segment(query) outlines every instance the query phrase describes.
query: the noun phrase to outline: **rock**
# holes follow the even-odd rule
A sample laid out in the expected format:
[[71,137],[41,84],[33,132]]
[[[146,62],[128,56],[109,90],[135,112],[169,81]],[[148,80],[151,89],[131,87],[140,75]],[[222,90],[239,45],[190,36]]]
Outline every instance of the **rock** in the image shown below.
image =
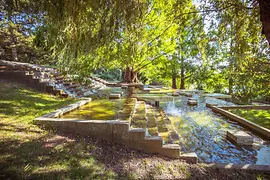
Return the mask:
[[179,93],[175,92],[171,94],[173,95],[171,96],[179,96]]
[[227,132],[227,137],[234,142],[240,145],[252,145],[253,143],[253,137],[247,133],[243,131],[239,130],[230,130],[228,131]]

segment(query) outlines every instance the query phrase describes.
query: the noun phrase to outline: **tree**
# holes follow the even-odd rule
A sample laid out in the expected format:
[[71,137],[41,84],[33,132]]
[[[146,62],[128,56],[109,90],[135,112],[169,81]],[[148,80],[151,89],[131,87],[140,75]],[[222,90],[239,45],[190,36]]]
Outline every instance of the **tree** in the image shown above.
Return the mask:
[[266,34],[265,35],[267,39],[269,44],[270,44],[270,1],[268,0],[258,0],[260,9],[260,19],[262,23],[262,34]]
[[42,20],[42,14],[31,2],[27,1],[7,1],[3,0],[1,3],[1,12],[0,17],[1,21],[0,24],[1,29],[0,32],[1,39],[0,46],[2,52],[1,55],[1,59],[11,60],[16,61],[25,61],[32,62],[36,61],[39,53],[37,49],[32,44],[34,36],[35,29]]

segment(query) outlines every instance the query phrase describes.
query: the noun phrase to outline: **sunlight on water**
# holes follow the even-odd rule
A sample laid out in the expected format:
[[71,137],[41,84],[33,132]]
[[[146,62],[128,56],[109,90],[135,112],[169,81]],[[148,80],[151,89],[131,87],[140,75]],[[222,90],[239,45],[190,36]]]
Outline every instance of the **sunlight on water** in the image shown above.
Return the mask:
[[170,101],[168,102],[166,107],[165,110],[167,114],[175,116],[180,115],[181,115],[181,110],[180,109],[176,107],[174,98],[173,97],[173,101]]
[[[193,95],[198,101],[198,106],[187,106],[187,97],[183,97],[167,102],[161,102],[161,105],[169,116],[172,122],[177,130],[180,137],[182,148],[187,151],[196,151],[200,161],[205,162],[236,163],[241,164],[270,164],[270,144],[260,138],[249,132],[249,130],[245,129],[236,123],[212,112],[210,108],[205,107],[206,102],[215,103],[228,106],[234,105],[235,104],[218,99]],[[251,134],[257,141],[253,147],[247,146],[239,146],[226,139],[226,134],[227,130],[234,130],[232,129],[243,130]]]

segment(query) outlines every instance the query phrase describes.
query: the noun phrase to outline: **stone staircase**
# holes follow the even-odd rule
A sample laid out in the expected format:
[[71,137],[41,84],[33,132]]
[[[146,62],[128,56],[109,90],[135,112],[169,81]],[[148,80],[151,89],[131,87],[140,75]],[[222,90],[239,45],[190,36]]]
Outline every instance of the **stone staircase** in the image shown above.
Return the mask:
[[162,138],[163,142],[163,144],[178,144],[179,142],[179,136],[177,132],[175,130],[170,120],[162,109],[146,103],[140,100],[136,102],[136,103],[134,112],[131,118],[131,125],[130,123],[131,128],[142,128],[147,130],[147,136],[158,136]]
[[37,90],[50,93],[55,95],[59,95],[65,97],[73,97],[78,98],[90,95],[94,93],[99,89],[105,87],[104,83],[95,80],[91,78],[85,78],[91,83],[83,84],[73,80],[75,76],[63,76],[53,68],[50,68],[32,64],[26,63],[15,62],[0,60],[0,78],[3,79],[15,81],[22,83],[28,86]]
[[137,101],[136,105],[135,106],[134,114],[132,115],[131,126],[133,128],[146,128],[146,106],[144,101]]
[[[195,153],[182,153],[181,148],[179,144],[179,136],[171,123],[170,119],[166,116],[165,112],[161,109],[152,105],[148,104],[144,101],[138,100],[135,105],[135,109],[131,117],[129,132],[139,139],[145,143],[143,147],[143,151],[148,152],[154,153],[158,153],[170,157],[178,157],[188,160],[192,162],[196,162],[197,158]],[[137,147],[142,145],[137,145],[133,142],[132,146]]]

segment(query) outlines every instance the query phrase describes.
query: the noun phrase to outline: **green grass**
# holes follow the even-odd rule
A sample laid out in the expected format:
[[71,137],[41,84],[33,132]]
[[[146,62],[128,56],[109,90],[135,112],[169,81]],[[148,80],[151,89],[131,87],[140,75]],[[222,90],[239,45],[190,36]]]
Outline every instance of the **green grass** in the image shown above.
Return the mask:
[[229,111],[235,114],[248,120],[266,128],[270,129],[270,110],[260,110],[254,109],[250,110],[242,109],[230,109]]
[[89,152],[93,147],[83,141],[78,142],[66,137],[60,136],[48,131],[42,129],[33,123],[33,119],[42,115],[69,104],[76,101],[73,99],[64,99],[46,94],[38,93],[32,90],[23,87],[17,84],[12,84],[5,82],[0,82],[0,168],[0,178],[3,179],[109,179],[115,177],[115,173],[109,170],[105,170],[104,165],[98,162]]

